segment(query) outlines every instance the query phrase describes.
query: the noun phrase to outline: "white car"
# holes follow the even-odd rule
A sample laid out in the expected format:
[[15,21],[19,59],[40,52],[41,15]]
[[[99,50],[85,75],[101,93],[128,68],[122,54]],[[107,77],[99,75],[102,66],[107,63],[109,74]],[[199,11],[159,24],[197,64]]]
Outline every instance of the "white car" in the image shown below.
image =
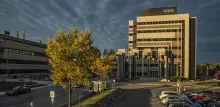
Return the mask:
[[176,92],[172,91],[162,91],[159,97],[161,100],[165,97],[169,95],[172,95],[179,96],[181,95]]
[[179,99],[179,96],[173,95],[167,95],[169,96],[164,97],[161,102],[164,104],[166,104],[170,101],[172,101],[176,99]]

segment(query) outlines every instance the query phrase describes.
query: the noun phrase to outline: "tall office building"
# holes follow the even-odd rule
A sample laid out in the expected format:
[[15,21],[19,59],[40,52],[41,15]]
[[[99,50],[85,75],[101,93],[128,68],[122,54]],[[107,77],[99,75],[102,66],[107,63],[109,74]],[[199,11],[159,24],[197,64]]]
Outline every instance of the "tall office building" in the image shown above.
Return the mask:
[[192,17],[188,14],[177,14],[177,7],[166,7],[164,8],[152,8],[144,11],[134,20],[129,20],[129,36],[128,40],[129,40],[128,46],[129,60],[129,72],[130,78],[135,77],[161,78],[175,76],[181,76],[187,78],[192,78],[190,79],[196,78],[195,71],[196,73],[196,47],[197,25],[197,17]]

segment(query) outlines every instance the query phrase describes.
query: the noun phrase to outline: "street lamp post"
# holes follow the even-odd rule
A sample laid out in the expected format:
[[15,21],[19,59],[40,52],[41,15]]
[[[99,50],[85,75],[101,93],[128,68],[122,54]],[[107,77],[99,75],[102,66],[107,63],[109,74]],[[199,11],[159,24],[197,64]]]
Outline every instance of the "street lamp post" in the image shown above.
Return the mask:
[[129,53],[129,79],[131,79],[131,57]]
[[182,79],[182,74],[181,70],[182,72],[181,68],[181,64],[179,63],[178,67],[179,66],[180,78],[180,82]]
[[206,84],[207,82],[208,70],[209,69],[208,66],[207,64],[206,76]]

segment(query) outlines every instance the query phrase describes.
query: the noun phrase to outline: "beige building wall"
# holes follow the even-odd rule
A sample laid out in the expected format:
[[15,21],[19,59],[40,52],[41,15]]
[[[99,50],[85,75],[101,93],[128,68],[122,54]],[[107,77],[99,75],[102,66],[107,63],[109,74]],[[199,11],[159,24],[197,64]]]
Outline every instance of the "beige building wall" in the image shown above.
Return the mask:
[[[187,78],[189,78],[189,52],[190,46],[189,48],[190,36],[190,24],[189,22],[190,18],[189,14],[171,14],[173,15],[168,15],[148,16],[139,16],[134,20],[129,20],[129,38],[128,36],[129,44],[128,42],[129,52],[133,49],[138,49],[143,52],[143,49],[153,48],[157,49],[157,47],[171,50],[174,55],[178,55],[181,57],[179,58],[174,58],[174,64],[176,64],[180,63],[181,67],[179,68],[182,70],[178,71],[181,73],[184,72],[183,76]],[[156,24],[147,24],[139,25],[140,22],[147,22],[158,23]],[[166,32],[166,30],[170,30],[171,29],[175,31],[173,32]],[[162,24],[162,21],[166,21],[169,23],[165,24]],[[175,23],[175,21],[185,21],[180,23]],[[176,38],[176,40],[166,40],[165,42],[165,39],[171,39],[169,38],[174,39]],[[152,33],[146,33],[148,31],[150,32],[154,32]],[[146,31],[145,33],[141,32],[142,31]],[[165,30],[165,32],[162,31]]]

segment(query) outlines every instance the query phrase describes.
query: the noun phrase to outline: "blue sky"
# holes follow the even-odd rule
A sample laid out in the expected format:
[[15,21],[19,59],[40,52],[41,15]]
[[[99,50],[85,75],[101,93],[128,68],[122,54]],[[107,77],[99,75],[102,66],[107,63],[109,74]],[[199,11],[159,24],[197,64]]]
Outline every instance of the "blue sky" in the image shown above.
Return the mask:
[[215,63],[220,62],[220,34],[219,30],[220,26],[220,0],[0,0],[0,30],[2,33],[5,29],[11,31],[12,36],[16,36],[16,30],[21,32],[25,29],[27,34],[26,39],[38,42],[41,40],[45,44],[45,37],[51,37],[55,34],[57,30],[61,28],[65,30],[69,31],[73,25],[80,30],[85,28],[93,32],[94,45],[101,49],[106,48],[112,48],[116,49],[121,48],[127,48],[128,44],[128,20],[134,19],[143,11],[149,8],[163,7],[172,6],[177,6],[178,13],[190,13],[191,16],[197,16],[198,20],[197,57],[197,62],[200,63],[206,63],[204,62]]

